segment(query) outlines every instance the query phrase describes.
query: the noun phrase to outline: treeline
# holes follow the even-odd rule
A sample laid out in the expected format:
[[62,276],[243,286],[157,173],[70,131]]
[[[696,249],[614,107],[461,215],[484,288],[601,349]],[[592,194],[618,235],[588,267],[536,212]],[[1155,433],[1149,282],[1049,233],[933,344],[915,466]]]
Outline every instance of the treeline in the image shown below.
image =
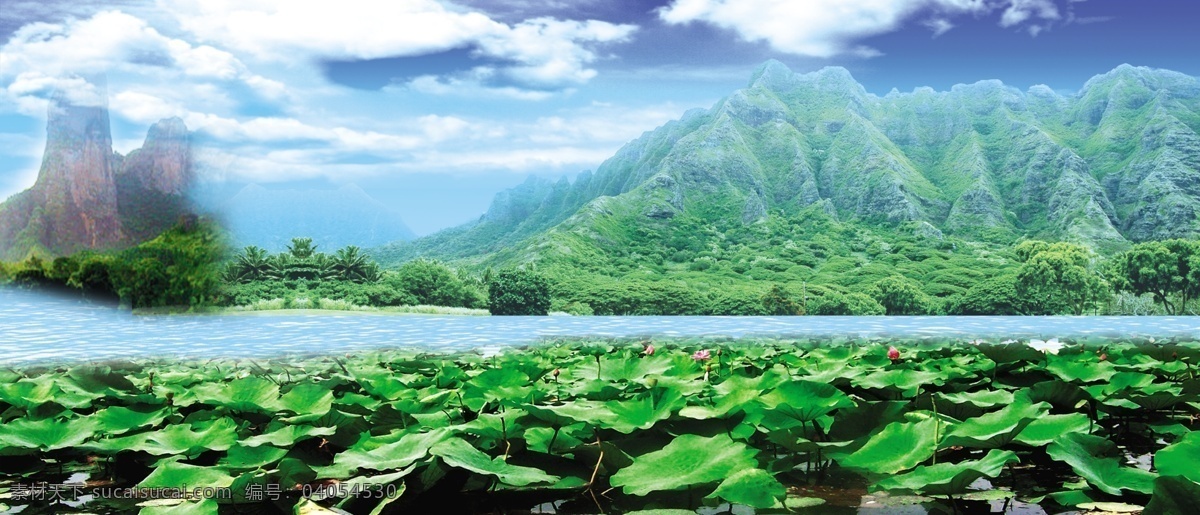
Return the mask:
[[384,271],[357,247],[349,246],[330,254],[320,253],[310,238],[293,238],[286,251],[272,254],[256,246],[245,247],[225,267],[223,275],[225,283],[220,292],[218,304],[226,306],[245,306],[272,309],[294,308],[429,306],[487,309],[494,314],[546,314],[549,307],[549,287],[545,279],[531,271],[507,270],[497,273],[489,269],[477,274],[468,273],[465,269],[455,270],[440,262],[428,260],[410,261],[393,270]]
[[617,315],[1069,315],[1100,314],[1193,314],[1200,294],[1200,242],[1178,239],[1136,244],[1128,251],[1105,260],[1084,246],[1064,242],[1022,241],[1008,250],[1011,264],[993,275],[982,277],[965,290],[943,295],[932,294],[916,280],[897,274],[850,286],[802,281],[729,281],[722,283],[701,283],[702,289],[686,279],[637,280],[627,276],[619,279],[558,273],[553,290],[553,309],[576,314]]
[[210,221],[186,215],[177,225],[153,239],[119,252],[101,253],[87,251],[48,260],[33,255],[21,263],[0,265],[0,283],[9,283],[18,287],[48,290],[77,294],[134,308],[183,307],[210,305],[216,301],[221,284],[220,266],[225,250],[218,228]]

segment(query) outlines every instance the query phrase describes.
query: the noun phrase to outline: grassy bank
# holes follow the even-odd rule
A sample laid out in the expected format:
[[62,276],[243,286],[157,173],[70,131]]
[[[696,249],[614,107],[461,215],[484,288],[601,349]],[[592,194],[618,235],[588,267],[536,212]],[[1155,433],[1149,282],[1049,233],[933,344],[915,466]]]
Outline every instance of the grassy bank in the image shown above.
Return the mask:
[[[765,512],[820,505],[853,514],[863,496],[892,504],[923,504],[928,510],[985,509],[990,501],[1038,504],[1052,511],[1122,505],[1162,514],[1199,497],[1200,434],[1193,431],[1200,385],[1194,374],[1200,355],[1197,342],[1031,342],[987,343],[899,341],[565,341],[486,357],[474,354],[436,355],[399,351],[275,361],[233,360],[123,362],[65,367],[38,366],[0,371],[0,475],[0,489],[40,481],[60,483],[72,474],[85,474],[89,485],[232,488],[232,498],[140,507],[143,514],[339,508],[355,513],[440,511],[459,513],[529,510],[552,502],[559,514],[741,504]],[[131,501],[93,499],[88,509],[131,509]],[[9,498],[10,506],[45,503]]]

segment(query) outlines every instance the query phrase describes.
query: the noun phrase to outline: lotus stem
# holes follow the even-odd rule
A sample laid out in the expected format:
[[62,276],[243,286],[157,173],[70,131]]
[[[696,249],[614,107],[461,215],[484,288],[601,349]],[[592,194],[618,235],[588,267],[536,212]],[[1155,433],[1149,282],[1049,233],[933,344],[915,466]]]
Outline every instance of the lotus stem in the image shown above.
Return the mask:
[[940,417],[938,413],[936,402],[936,397],[931,393],[931,400],[934,413],[935,422],[934,437],[934,447],[932,459],[932,464],[936,465],[937,461],[936,461],[938,449],[940,426]]

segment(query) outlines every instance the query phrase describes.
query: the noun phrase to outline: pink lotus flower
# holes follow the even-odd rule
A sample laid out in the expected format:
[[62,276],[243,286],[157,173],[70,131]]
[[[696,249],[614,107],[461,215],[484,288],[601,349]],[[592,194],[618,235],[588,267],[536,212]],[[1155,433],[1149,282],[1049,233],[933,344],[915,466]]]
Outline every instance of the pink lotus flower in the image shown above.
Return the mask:
[[692,355],[692,359],[696,361],[706,361],[711,359],[711,354],[709,350],[699,350]]
[[900,358],[900,351],[893,346],[890,346],[887,353],[888,358],[893,361],[898,361]]
[[655,351],[655,347],[651,344],[647,344],[644,349],[642,354],[647,356],[651,356],[654,355]]
[[1106,353],[1104,352],[1103,352],[1099,355],[1098,360],[1101,361],[1106,361],[1108,357]]

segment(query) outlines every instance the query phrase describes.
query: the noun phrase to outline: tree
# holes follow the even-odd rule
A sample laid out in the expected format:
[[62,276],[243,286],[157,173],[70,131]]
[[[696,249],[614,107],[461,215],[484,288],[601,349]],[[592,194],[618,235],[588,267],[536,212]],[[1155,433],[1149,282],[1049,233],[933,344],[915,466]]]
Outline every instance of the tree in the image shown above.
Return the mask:
[[420,304],[444,306],[469,307],[473,304],[474,296],[452,270],[442,262],[421,259],[404,263],[397,271],[391,282],[411,295]]
[[1023,242],[1015,249],[1024,259],[1016,274],[1016,288],[1018,295],[1026,301],[1031,314],[1041,315],[1066,313],[1080,315],[1110,294],[1109,284],[1094,270],[1094,255],[1086,248],[1076,244],[1061,242],[1049,244],[1042,242]]
[[945,307],[946,315],[1022,315],[1026,313],[1025,302],[1015,289],[1016,277],[1012,275],[1004,275],[987,279],[974,285],[965,292],[950,298]]
[[299,237],[291,239],[291,244],[287,246],[287,252],[297,259],[303,260],[312,257],[316,252],[317,246],[313,244],[313,239],[305,237]]
[[928,296],[913,282],[901,276],[891,276],[876,282],[869,290],[868,294],[884,307],[887,315],[923,315],[928,313],[931,302]]
[[1139,243],[1128,251],[1116,257],[1113,261],[1110,276],[1117,290],[1129,292],[1136,295],[1151,294],[1157,303],[1162,305],[1167,314],[1176,314],[1184,312],[1187,303],[1200,292],[1200,243],[1181,239]]
[[495,274],[488,286],[488,309],[494,315],[547,315],[551,301],[549,281],[542,276],[532,271],[521,269],[506,269]]
[[868,295],[856,292],[843,295],[837,292],[829,292],[810,302],[810,313],[814,315],[833,315],[850,316],[885,315],[886,309]]
[[246,246],[226,269],[226,278],[233,282],[249,282],[275,278],[279,277],[279,271],[266,250],[256,246]]
[[355,246],[348,246],[337,251],[332,259],[330,268],[333,274],[340,280],[360,283],[373,282],[379,279],[380,274],[378,265],[361,253],[359,248]]
[[798,315],[805,315],[804,306],[797,302],[791,293],[778,284],[773,284],[761,298],[761,303],[763,308],[767,314],[779,316]]

